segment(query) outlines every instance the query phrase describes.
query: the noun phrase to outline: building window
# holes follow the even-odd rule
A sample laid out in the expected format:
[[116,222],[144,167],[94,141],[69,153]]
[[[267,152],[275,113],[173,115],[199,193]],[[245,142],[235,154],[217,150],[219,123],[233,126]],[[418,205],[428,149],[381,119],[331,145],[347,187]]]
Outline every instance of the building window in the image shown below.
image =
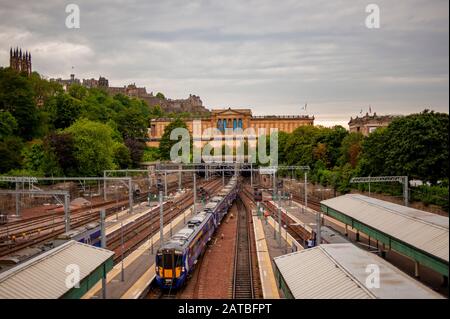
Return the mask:
[[243,127],[242,119],[239,119],[238,122],[238,127],[242,129]]
[[233,129],[236,129],[237,127],[237,119],[234,119],[233,122]]

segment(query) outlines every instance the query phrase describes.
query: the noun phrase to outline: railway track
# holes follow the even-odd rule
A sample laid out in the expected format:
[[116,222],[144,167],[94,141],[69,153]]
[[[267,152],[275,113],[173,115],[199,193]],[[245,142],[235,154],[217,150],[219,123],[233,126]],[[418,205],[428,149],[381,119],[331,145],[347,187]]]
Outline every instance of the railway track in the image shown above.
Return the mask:
[[[33,233],[36,228],[45,226],[46,223],[53,222],[55,218],[63,218],[64,212],[60,211],[56,212],[47,213],[42,216],[34,216],[23,220],[11,221],[4,225],[0,226],[0,239],[4,238],[6,233],[10,235],[19,235],[24,232]],[[87,213],[91,212],[93,208],[103,208],[108,209],[117,206],[128,206],[129,202],[128,195],[119,199],[104,201],[84,207],[76,208],[71,210],[71,215],[74,219],[79,214]],[[149,193],[156,194],[158,190],[155,186],[152,186],[150,190],[134,198],[134,203],[145,201]],[[172,192],[178,189],[178,184],[174,182],[168,185],[168,192]],[[184,185],[188,187],[192,186],[192,178],[184,180]]]
[[[310,198],[312,197],[308,196],[308,207],[316,211],[320,211],[321,209],[320,200],[315,198]],[[297,202],[303,205],[304,205],[304,198],[294,193],[292,199]]]
[[[129,224],[124,228],[123,235],[123,253],[124,257],[130,253],[150,237],[159,232],[160,212],[159,207],[146,214],[141,220]],[[163,207],[163,213],[164,223],[167,224],[177,217],[178,215],[192,206],[193,202],[192,190],[184,194],[181,199],[177,199],[176,203],[172,202],[166,203]],[[107,247],[115,252],[114,262],[117,262],[122,256],[122,234],[120,230],[113,233],[114,234],[107,239]],[[220,179],[218,179],[198,185],[213,193],[222,188],[222,183]]]
[[239,197],[237,200],[238,215],[237,236],[235,251],[234,268],[233,278],[232,295],[232,299],[253,299],[255,296],[255,292],[253,280],[253,273],[251,249],[251,241],[249,227],[249,213]]
[[[313,234],[307,230],[302,227],[301,225],[297,225],[295,221],[287,215],[282,212],[281,217],[282,225],[286,225],[288,233],[300,244],[305,247],[307,240],[312,238]],[[278,209],[273,205],[269,203],[265,203],[264,205],[268,210],[273,219],[278,222]],[[248,187],[244,187],[243,191],[243,195],[248,199],[255,205],[256,205],[254,201],[252,193]]]
[[[47,215],[39,218],[33,218],[31,221],[27,220],[20,222],[15,222],[12,230],[9,225],[2,226],[0,236],[0,244],[3,243],[3,247],[0,247],[0,256],[5,256],[11,254],[24,248],[39,244],[65,232],[65,223],[63,215],[57,213],[52,216]],[[120,201],[114,200],[109,202],[95,205],[98,208],[94,209],[90,206],[82,209],[75,214],[71,216],[71,229],[79,227],[95,221],[99,221],[99,213],[101,209],[105,209],[106,217],[115,213],[123,207],[128,205],[128,199]],[[139,196],[134,199],[134,204],[147,200],[148,192]],[[172,185],[168,187],[168,192],[177,189],[177,185]],[[11,241],[14,236],[16,241]],[[27,237],[29,239],[23,239]]]

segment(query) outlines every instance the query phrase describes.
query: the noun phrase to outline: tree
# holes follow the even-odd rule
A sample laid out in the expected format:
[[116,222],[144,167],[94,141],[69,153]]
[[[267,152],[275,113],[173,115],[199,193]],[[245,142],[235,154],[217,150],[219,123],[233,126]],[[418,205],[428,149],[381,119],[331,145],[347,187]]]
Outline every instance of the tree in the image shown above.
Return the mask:
[[186,123],[182,120],[178,118],[165,127],[164,132],[161,138],[159,148],[161,159],[166,160],[170,160],[170,151],[173,145],[174,145],[180,141],[180,137],[179,140],[170,140],[170,135],[172,131],[173,130],[177,128],[183,128],[187,129],[187,127]]
[[113,147],[112,130],[108,125],[84,119],[80,119],[65,130],[66,133],[70,133],[73,137],[74,141],[75,155],[78,165],[78,173],[83,176],[98,176],[103,174],[103,170],[114,169],[115,165],[113,161]]
[[17,122],[18,128],[18,135],[27,140],[31,139],[38,123],[37,120],[37,109],[33,90],[28,79],[25,75],[21,75],[13,70],[9,69],[0,68],[0,110],[8,111],[13,116]]
[[326,160],[324,161],[330,169],[334,167],[337,163],[340,155],[340,149],[343,139],[348,135],[348,131],[343,127],[338,125],[331,128],[321,128],[317,141],[326,145]]
[[160,92],[159,91],[156,95],[157,98],[162,99],[164,100],[165,98],[164,94]]
[[38,105],[42,105],[46,103],[49,99],[55,96],[59,93],[63,93],[63,88],[59,83],[52,81],[48,81],[42,78],[37,72],[33,72],[29,78],[30,83],[34,93],[35,103]]
[[60,93],[53,99],[49,103],[46,108],[51,115],[53,124],[55,128],[59,128],[63,129],[71,125],[80,117],[81,111],[81,102],[69,95],[64,93]]
[[[59,165],[58,161],[55,154],[47,149],[45,143],[39,139],[35,139],[30,142],[22,149],[23,163],[23,168],[20,172],[24,173],[28,172],[28,175],[39,176],[59,176],[63,174],[63,172]],[[16,171],[13,173],[17,173]]]
[[387,147],[387,128],[379,128],[373,132],[366,138],[362,140],[361,147],[361,154],[359,162],[358,167],[360,171],[363,176],[375,176],[384,175],[386,170],[384,166],[386,157]]
[[327,166],[326,164],[328,163],[327,154],[328,150],[327,148],[327,144],[323,143],[318,143],[313,149],[314,158],[315,160],[319,160],[321,161]]
[[449,168],[449,143],[448,139],[449,119],[449,115],[444,113],[437,113],[426,110],[421,113],[410,115],[396,119],[388,126],[386,145],[388,151],[385,163],[385,174],[405,175],[435,184],[439,179],[448,178]]
[[156,161],[160,158],[159,149],[155,147],[147,147],[144,149],[144,153],[142,159],[143,162],[151,162]]
[[131,160],[133,167],[138,167],[142,159],[145,147],[145,144],[142,142],[134,139],[128,138],[124,140],[125,145],[128,149],[130,153]]
[[68,91],[69,95],[76,99],[81,100],[83,100],[88,94],[88,89],[85,87],[79,84],[73,84],[69,87]]
[[164,112],[160,105],[154,105],[150,110],[150,117],[153,118],[159,118],[164,116]]
[[352,132],[345,137],[342,141],[340,148],[340,152],[339,163],[341,167],[347,163],[350,163],[351,167],[354,168],[357,166],[359,156],[361,152],[361,145],[364,137],[361,133],[357,132]]
[[319,135],[321,129],[319,127],[309,126],[301,126],[293,131],[287,140],[285,151],[286,155],[287,164],[292,165],[308,165],[312,167],[314,163],[313,150],[316,145],[317,139]]
[[[73,136],[69,133],[60,132],[49,134],[44,140],[44,146],[46,157],[51,164],[48,165],[52,166],[56,166],[60,169],[60,173],[66,176],[73,176],[77,174],[78,163],[75,156],[75,142]],[[48,167],[45,172],[48,174]],[[53,165],[54,162],[57,165]],[[54,175],[59,175],[55,173]]]
[[45,154],[43,144],[41,140],[32,140],[27,146],[23,148],[22,152],[23,158],[23,166],[26,170],[38,172],[42,170],[43,163],[45,160]]
[[145,139],[147,136],[147,132],[149,124],[148,120],[148,116],[141,111],[138,107],[132,106],[125,111],[118,113],[114,120],[117,124],[117,128],[121,133],[124,138],[141,139]]
[[114,163],[121,169],[125,169],[130,167],[132,163],[132,162],[129,149],[123,144],[118,142],[114,142],[113,150],[114,158]]
[[449,120],[449,114],[431,112],[426,110],[424,112],[410,115],[396,119],[385,129],[378,129],[367,137],[362,144],[362,153],[359,167],[364,174],[379,175],[407,175],[412,179],[418,179],[435,184],[440,180],[448,178],[449,168],[448,136]]
[[0,173],[6,173],[11,170],[21,167],[22,161],[21,151],[23,147],[23,144],[20,138],[15,136],[9,136],[0,141]]
[[16,132],[18,127],[16,119],[12,116],[10,112],[0,110],[0,140],[6,137],[7,136],[11,136]]

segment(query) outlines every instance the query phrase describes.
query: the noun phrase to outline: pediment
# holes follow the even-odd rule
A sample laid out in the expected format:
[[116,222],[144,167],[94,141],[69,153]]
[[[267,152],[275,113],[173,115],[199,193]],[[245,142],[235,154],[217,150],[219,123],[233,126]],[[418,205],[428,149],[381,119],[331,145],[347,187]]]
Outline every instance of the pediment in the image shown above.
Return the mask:
[[227,108],[229,109],[213,110],[212,111],[214,115],[217,115],[223,116],[234,115],[251,115],[251,110],[243,109],[235,109]]

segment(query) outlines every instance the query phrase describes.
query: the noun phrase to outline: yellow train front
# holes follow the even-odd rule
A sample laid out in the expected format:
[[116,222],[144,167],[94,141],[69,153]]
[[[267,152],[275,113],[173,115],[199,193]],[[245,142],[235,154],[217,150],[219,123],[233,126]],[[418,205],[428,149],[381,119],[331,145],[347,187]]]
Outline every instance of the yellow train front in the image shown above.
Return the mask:
[[194,268],[203,252],[205,251],[207,244],[211,239],[216,229],[232,204],[237,194],[237,180],[234,176],[218,195],[214,197],[205,205],[204,210],[196,214],[188,220],[186,226],[176,233],[158,249],[155,260],[156,284],[163,289],[178,289],[183,285]]
[[158,286],[164,289],[177,289],[181,287],[186,279],[187,273],[185,266],[185,255],[180,251],[176,250],[172,248],[164,248],[159,250],[158,250],[156,258],[156,279]]

